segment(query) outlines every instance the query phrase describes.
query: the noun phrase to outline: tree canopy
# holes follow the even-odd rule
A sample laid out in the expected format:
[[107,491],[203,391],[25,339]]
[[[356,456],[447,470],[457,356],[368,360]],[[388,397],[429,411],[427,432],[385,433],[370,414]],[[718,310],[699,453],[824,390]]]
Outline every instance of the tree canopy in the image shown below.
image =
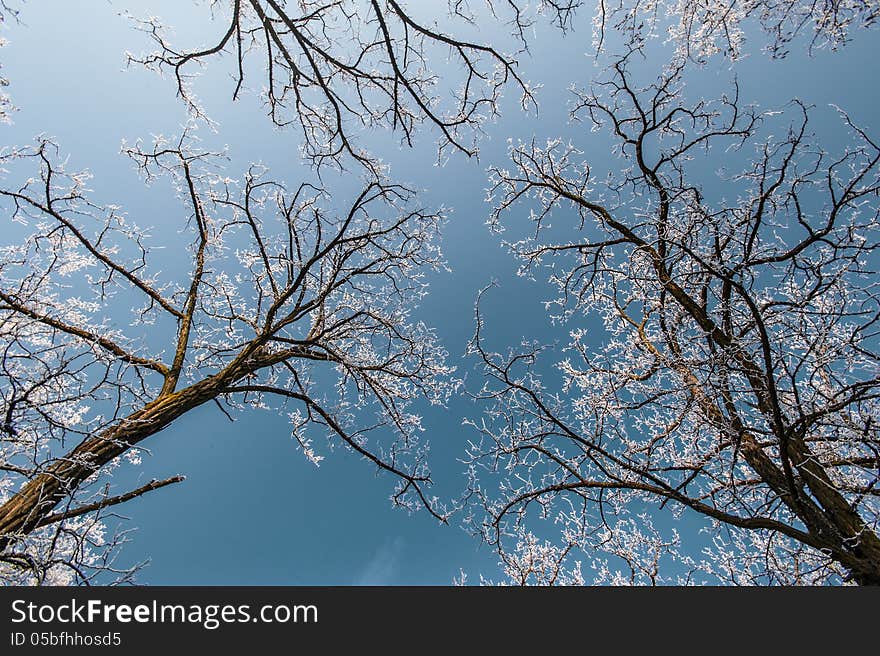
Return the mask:
[[[117,561],[126,533],[112,530],[106,519],[122,503],[183,481],[185,472],[111,494],[114,471],[139,465],[151,438],[199,406],[212,405],[229,419],[259,407],[286,414],[302,453],[316,465],[325,457],[313,441],[321,433],[393,482],[392,503],[468,529],[497,551],[504,581],[519,584],[637,583],[880,584],[880,468],[877,258],[880,147],[869,128],[835,106],[841,140],[827,144],[814,132],[809,90],[782,108],[762,108],[745,98],[735,71],[751,42],[768,58],[807,58],[824,49],[843,49],[861,31],[871,30],[880,5],[876,0],[567,1],[449,3],[438,16],[419,3],[394,0],[215,0],[207,4],[203,43],[186,43],[157,17],[131,17],[152,50],[126,53],[126,64],[166,75],[189,116],[179,133],[123,144],[123,152],[148,186],[163,180],[179,208],[171,230],[152,235],[136,208],[110,204],[90,187],[91,173],[70,167],[64,145],[45,135],[0,151],[0,206],[10,229],[0,248],[0,416],[0,580],[14,584],[124,582],[138,571]],[[506,161],[486,163],[487,227],[520,264],[520,276],[552,287],[545,318],[565,330],[564,344],[523,332],[521,343],[495,348],[490,283],[475,299],[474,334],[462,361],[418,315],[432,275],[446,267],[441,229],[451,220],[447,207],[427,207],[420,189],[386,163],[390,150],[415,148],[423,134],[436,142],[437,165],[474,157],[503,108],[541,124],[541,79],[527,80],[522,66],[547,36],[585,39],[585,56],[603,72],[566,68],[576,140],[565,126],[540,126],[556,136],[510,141]],[[230,171],[227,154],[195,136],[201,127],[224,133],[196,92],[198,72],[228,73],[228,103],[256,89],[268,120],[309,174],[288,174],[258,162]],[[444,500],[434,492],[423,413],[465,396],[475,401],[455,441],[469,479],[460,496]],[[715,62],[732,69],[719,92],[692,93],[688,82]],[[0,19],[22,33],[33,5],[0,2]],[[690,518],[713,535],[704,547],[665,518]],[[13,91],[0,97],[0,122],[15,118]],[[599,143],[611,143],[612,165],[595,151]]]

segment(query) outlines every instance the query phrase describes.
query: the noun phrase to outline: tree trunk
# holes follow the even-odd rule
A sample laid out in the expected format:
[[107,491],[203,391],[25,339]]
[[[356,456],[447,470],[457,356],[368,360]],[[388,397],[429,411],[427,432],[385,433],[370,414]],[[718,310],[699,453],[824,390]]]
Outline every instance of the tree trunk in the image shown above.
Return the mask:
[[88,437],[75,448],[27,483],[0,508],[0,552],[5,551],[16,539],[26,535],[37,527],[42,520],[52,512],[56,505],[102,467],[134,445],[162,430],[183,414],[218,396],[230,381],[228,376],[207,378],[177,392],[164,395],[95,436]]

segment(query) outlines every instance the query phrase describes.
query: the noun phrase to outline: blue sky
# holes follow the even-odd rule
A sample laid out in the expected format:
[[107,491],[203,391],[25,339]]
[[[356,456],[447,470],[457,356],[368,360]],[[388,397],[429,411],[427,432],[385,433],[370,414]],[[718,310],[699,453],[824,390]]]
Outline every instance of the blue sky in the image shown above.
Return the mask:
[[[187,482],[138,499],[121,509],[136,529],[121,558],[128,563],[150,559],[139,581],[156,584],[449,584],[460,570],[497,577],[495,556],[453,521],[441,527],[425,513],[410,515],[393,509],[388,499],[393,482],[341,449],[316,468],[299,453],[283,413],[251,412],[230,423],[212,406],[206,404],[144,444],[151,453],[141,467],[122,470],[116,479],[121,490],[138,482],[184,473]],[[11,126],[0,126],[0,145],[24,144],[41,132],[54,137],[69,156],[71,168],[90,168],[97,199],[122,205],[140,224],[168,229],[180,215],[178,203],[161,184],[146,188],[119,151],[121,141],[179,132],[186,115],[170,81],[136,67],[125,70],[124,51],[142,52],[150,47],[145,34],[134,31],[122,11],[145,15],[140,2],[39,0],[24,5],[21,25],[6,26],[3,34],[10,42],[0,53],[16,111]],[[433,276],[430,293],[415,315],[432,325],[473,388],[479,384],[463,354],[473,330],[473,304],[477,291],[495,278],[502,282],[486,305],[487,333],[495,349],[515,344],[525,337],[551,342],[566,334],[548,323],[541,301],[551,295],[548,287],[515,276],[516,264],[486,227],[485,168],[505,161],[507,139],[569,137],[591,151],[600,165],[613,166],[606,138],[567,124],[568,85],[585,85],[601,71],[589,54],[589,14],[581,12],[576,33],[563,39],[551,29],[538,27],[530,55],[522,58],[523,77],[539,83],[540,114],[523,115],[513,97],[506,100],[502,118],[487,127],[479,161],[455,156],[445,166],[436,167],[431,134],[419,139],[414,149],[402,150],[395,135],[372,135],[369,143],[391,163],[393,178],[423,188],[423,204],[453,208],[442,244],[452,271]],[[878,125],[876,75],[870,71],[876,52],[876,34],[866,34],[838,53],[820,51],[809,59],[799,52],[779,62],[753,51],[734,67],[745,99],[767,108],[781,106],[795,96],[817,106],[813,128],[831,137],[840,132],[830,103],[840,104],[869,132]],[[265,162],[277,177],[292,180],[311,176],[298,161],[295,135],[274,130],[253,91],[232,104],[228,62],[210,67],[195,89],[220,130],[200,134],[210,147],[230,147],[229,176],[236,177],[253,161]],[[480,410],[462,396],[445,409],[425,411],[437,494],[454,499],[465,483],[460,459],[469,434],[460,421]],[[177,43],[204,44],[221,30],[204,4],[164,0],[150,2],[150,11],[175,26]],[[726,85],[732,74],[726,65],[715,64],[693,74],[688,93],[711,95]],[[481,37],[508,47],[503,28],[483,28]],[[657,59],[641,64],[647,82],[662,63],[662,48]]]

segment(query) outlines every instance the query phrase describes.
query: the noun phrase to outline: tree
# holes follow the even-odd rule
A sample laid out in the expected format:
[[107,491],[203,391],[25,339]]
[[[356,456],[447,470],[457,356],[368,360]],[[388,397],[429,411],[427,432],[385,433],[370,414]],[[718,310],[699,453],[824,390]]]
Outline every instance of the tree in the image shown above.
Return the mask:
[[880,11],[880,4],[875,0],[724,0],[718,1],[696,0],[652,0],[648,2],[629,2],[625,0],[597,0],[594,21],[594,39],[599,51],[604,47],[606,33],[625,32],[632,39],[643,41],[657,35],[664,35],[675,44],[680,56],[704,62],[717,53],[734,60],[741,57],[750,25],[759,25],[767,38],[765,48],[772,57],[784,57],[798,37],[810,35],[808,48],[837,48],[851,39],[853,31],[873,25]]
[[[404,142],[411,145],[417,125],[425,122],[440,131],[439,151],[450,149],[470,156],[476,153],[475,136],[482,123],[496,114],[500,93],[510,83],[520,90],[524,107],[534,103],[529,87],[517,74],[515,60],[490,46],[458,38],[420,21],[412,10],[393,0],[319,2],[314,0],[292,3],[285,0],[215,0],[211,5],[219,12],[226,11],[228,24],[219,38],[204,48],[182,49],[172,46],[157,18],[140,21],[157,45],[158,51],[140,56],[129,54],[129,61],[159,71],[173,71],[179,95],[195,115],[205,116],[190,88],[193,69],[224,52],[232,52],[235,62],[233,99],[237,98],[245,82],[249,55],[265,63],[264,94],[271,121],[280,127],[293,126],[301,131],[303,155],[318,166],[330,162],[340,167],[349,157],[377,174],[382,168],[378,159],[355,144],[358,127],[383,127],[400,130]],[[445,55],[461,70],[455,71],[457,87],[444,88],[437,60]],[[523,28],[526,14],[512,3],[519,26]],[[465,16],[460,6],[456,15]]]
[[[813,583],[844,580],[864,584],[880,584],[878,399],[880,378],[876,331],[880,310],[876,277],[880,147],[841,111],[852,141],[833,153],[821,150],[809,135],[809,109],[796,101],[787,110],[791,126],[780,132],[778,112],[760,113],[740,102],[737,87],[717,101],[686,101],[684,57],[669,66],[652,84],[639,88],[632,79],[632,53],[613,64],[607,79],[578,94],[573,118],[612,134],[623,165],[607,177],[594,175],[585,154],[562,141],[516,144],[510,149],[511,169],[493,169],[493,220],[498,227],[519,205],[529,209],[533,236],[508,244],[530,276],[549,270],[560,320],[571,322],[571,340],[556,367],[564,380],[557,392],[540,372],[543,345],[529,343],[505,356],[486,349],[481,307],[471,351],[482,360],[487,378],[479,397],[489,403],[485,419],[471,422],[483,438],[471,447],[472,493],[486,511],[480,528],[516,578],[547,584],[561,575],[577,580],[566,563],[578,546],[612,556],[597,565],[597,579],[649,583],[709,579],[742,583]],[[703,515],[715,537],[701,562],[679,544],[676,532],[664,538],[652,525],[658,508]],[[534,533],[538,516],[557,522],[559,539],[544,544]],[[714,181],[704,175],[709,155],[724,151],[727,171]],[[560,220],[572,229],[558,242]],[[673,576],[662,577],[665,562]]]
[[428,328],[408,319],[410,305],[424,292],[423,272],[442,263],[435,239],[443,216],[414,206],[411,190],[391,184],[370,181],[342,214],[326,209],[328,192],[309,183],[290,190],[253,166],[240,184],[214,170],[215,158],[186,135],[176,143],[159,142],[149,149],[138,144],[125,150],[149,181],[160,175],[171,178],[186,208],[181,219],[192,267],[182,280],[152,264],[157,243],[114,206],[101,206],[87,198],[84,174],[64,172],[55,145],[45,140],[3,155],[3,168],[39,168],[24,184],[0,189],[4,212],[31,231],[18,245],[3,248],[1,259],[0,330],[3,336],[2,382],[3,436],[0,466],[5,472],[0,520],[3,579],[16,582],[89,581],[95,573],[113,568],[101,519],[104,509],[181,478],[158,481],[127,494],[110,498],[100,484],[123,456],[137,461],[140,444],[195,407],[214,402],[225,413],[279,399],[291,407],[290,418],[304,454],[316,463],[321,459],[308,427],[321,426],[347,448],[398,479],[394,502],[409,507],[420,505],[442,521],[443,509],[427,492],[430,477],[418,439],[419,419],[408,407],[418,397],[439,404],[453,387],[442,351]]

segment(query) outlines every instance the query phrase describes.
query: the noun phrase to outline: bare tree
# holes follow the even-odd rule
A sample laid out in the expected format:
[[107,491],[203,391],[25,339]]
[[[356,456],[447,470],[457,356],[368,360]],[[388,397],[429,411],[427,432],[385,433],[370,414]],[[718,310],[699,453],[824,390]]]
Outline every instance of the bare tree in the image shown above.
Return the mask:
[[[571,329],[571,340],[555,369],[562,378],[559,390],[548,380],[541,345],[529,343],[504,356],[486,348],[481,311],[471,349],[484,363],[487,383],[479,396],[489,404],[485,418],[470,422],[482,436],[470,449],[472,496],[486,510],[480,529],[518,579],[547,584],[561,572],[572,579],[569,554],[587,547],[599,581],[640,582],[711,580],[741,583],[811,583],[846,580],[862,584],[880,584],[880,436],[877,424],[880,365],[878,358],[878,207],[880,146],[841,112],[851,140],[833,153],[821,150],[809,132],[809,109],[796,101],[786,110],[792,124],[779,132],[779,112],[760,114],[740,101],[736,87],[719,101],[686,101],[684,58],[672,65],[652,84],[640,88],[633,80],[630,55],[615,62],[606,80],[579,94],[573,117],[612,135],[623,166],[606,177],[593,173],[586,155],[562,141],[513,145],[511,170],[493,169],[494,225],[522,205],[533,221],[530,237],[508,243],[528,275],[548,274],[560,295],[551,304]],[[683,550],[676,532],[665,537],[649,522],[661,509],[701,515],[713,530],[703,558],[694,553],[696,531]],[[541,517],[553,520],[558,540],[544,544],[536,536]],[[724,153],[727,173],[707,177],[709,153]]]
[[602,50],[607,34],[622,31],[628,33],[630,39],[644,40],[657,36],[665,37],[676,45],[679,55],[702,62],[717,53],[736,60],[742,55],[750,25],[759,26],[766,36],[765,49],[774,57],[786,57],[793,42],[800,36],[808,41],[808,51],[818,48],[837,48],[850,40],[854,31],[873,25],[880,11],[880,2],[875,0],[612,0],[597,0],[594,15],[594,40],[598,50]]
[[[589,544],[630,565],[629,582],[665,581],[661,566],[674,559],[689,577],[699,570],[738,581],[878,581],[874,332],[876,298],[869,274],[874,248],[877,147],[851,123],[855,144],[835,157],[814,150],[807,131],[807,113],[782,141],[759,137],[766,118],[740,106],[739,98],[684,106],[678,88],[685,64],[721,51],[736,59],[748,21],[761,22],[779,56],[795,36],[813,29],[813,45],[835,46],[876,16],[877,0],[599,2],[593,20],[601,52],[606,29],[621,29],[635,45],[662,33],[678,43],[679,62],[648,90],[632,87],[623,58],[600,94],[583,93],[575,115],[616,133],[628,168],[605,183],[605,197],[576,150],[557,142],[513,148],[514,172],[496,170],[497,221],[514,203],[531,197],[537,205],[535,238],[511,245],[534,274],[543,260],[574,261],[554,273],[564,317],[603,316],[610,336],[605,349],[594,353],[584,325],[575,329],[562,392],[549,395],[535,369],[541,347],[504,358],[484,348],[481,320],[472,346],[491,378],[485,394],[495,405],[471,454],[475,497],[488,509],[487,537],[500,546],[505,571],[515,582],[583,582],[580,566],[568,566],[571,555]],[[209,62],[231,54],[234,100],[252,77],[260,82],[271,121],[300,131],[304,157],[318,168],[358,162],[370,180],[344,212],[317,183],[289,189],[255,166],[236,183],[190,138],[125,149],[147,178],[170,177],[186,209],[181,222],[190,268],[163,257],[159,242],[115,207],[90,199],[86,173],[67,173],[52,142],[0,153],[10,181],[0,191],[15,243],[0,248],[0,332],[2,336],[0,479],[0,579],[13,583],[89,582],[100,572],[131,576],[114,558],[126,534],[110,532],[105,518],[120,503],[182,480],[179,474],[112,495],[107,476],[126,459],[136,463],[145,440],[197,406],[212,403],[223,413],[285,403],[304,454],[316,464],[323,458],[313,441],[316,426],[399,481],[394,502],[447,518],[427,489],[430,483],[414,400],[442,403],[457,385],[430,330],[408,318],[413,301],[426,292],[422,273],[443,263],[435,241],[442,214],[421,209],[410,190],[387,182],[381,156],[358,145],[365,128],[395,129],[409,145],[422,125],[439,134],[439,151],[475,155],[481,126],[499,111],[502,91],[513,87],[526,107],[535,102],[516,65],[541,14],[565,32],[583,1],[485,2],[514,32],[514,54],[440,28],[421,4],[391,0],[211,0],[222,27],[204,47],[178,48],[156,18],[140,22],[158,50],[128,60],[173,75],[178,93],[196,118],[207,119],[193,92],[192,75]],[[643,515],[638,522],[623,516],[638,501],[659,499],[735,529],[698,563]],[[726,183],[741,201],[718,205],[691,179],[690,158],[717,141],[761,145],[750,167]],[[583,240],[547,244],[544,217],[564,203],[578,211]],[[529,532],[528,508],[536,506],[563,522],[562,542],[546,542]],[[463,32],[482,21],[463,0],[450,0],[447,15]],[[619,571],[599,563],[597,580],[622,580]],[[503,543],[511,531],[519,538],[512,550]],[[0,0],[0,18],[17,11]],[[0,94],[0,120],[9,105]]]
[[110,507],[181,478],[156,481],[129,493],[111,497],[102,483],[122,458],[137,461],[142,442],[196,407],[211,402],[229,416],[239,408],[286,405],[304,455],[318,464],[322,448],[313,444],[312,427],[322,427],[335,441],[399,480],[393,501],[409,508],[423,506],[441,521],[444,511],[427,492],[430,478],[418,438],[420,418],[409,407],[417,397],[441,404],[454,386],[432,331],[408,318],[412,303],[425,292],[424,272],[442,263],[435,238],[443,216],[415,207],[409,189],[371,181],[340,215],[331,211],[326,191],[306,183],[290,190],[253,166],[239,183],[224,177],[212,156],[187,137],[176,143],[159,142],[149,149],[138,145],[125,149],[149,181],[160,175],[171,178],[184,205],[176,244],[188,244],[189,271],[175,277],[174,266],[155,264],[157,241],[114,206],[99,206],[86,196],[86,174],[64,172],[54,145],[46,140],[5,154],[1,165],[9,170],[38,169],[21,185],[1,188],[3,210],[27,231],[20,243],[0,251],[0,332],[4,346],[0,382],[2,424],[0,538],[3,579],[20,582],[87,581],[113,564],[105,546],[115,546],[98,519]]
[[[320,166],[329,161],[338,165],[349,156],[375,172],[381,169],[380,161],[355,143],[359,128],[378,126],[401,131],[403,141],[411,145],[417,125],[425,123],[440,131],[439,151],[450,149],[472,155],[477,152],[475,138],[482,123],[497,113],[500,94],[509,83],[519,90],[524,107],[534,103],[531,92],[516,70],[516,60],[493,47],[447,34],[431,22],[419,19],[414,11],[395,0],[351,0],[290,2],[286,0],[214,0],[212,9],[225,16],[221,35],[205,47],[183,50],[172,45],[158,19],[150,18],[140,22],[158,46],[157,52],[139,56],[129,54],[129,60],[156,70],[174,72],[178,93],[196,115],[205,116],[191,90],[191,78],[199,65],[230,51],[235,65],[233,98],[237,98],[245,82],[249,56],[258,60],[270,119],[281,128],[292,124],[301,131],[304,156]],[[527,14],[512,3],[520,30],[526,25]],[[453,15],[467,17],[460,2]],[[443,80],[444,66],[450,79]]]

